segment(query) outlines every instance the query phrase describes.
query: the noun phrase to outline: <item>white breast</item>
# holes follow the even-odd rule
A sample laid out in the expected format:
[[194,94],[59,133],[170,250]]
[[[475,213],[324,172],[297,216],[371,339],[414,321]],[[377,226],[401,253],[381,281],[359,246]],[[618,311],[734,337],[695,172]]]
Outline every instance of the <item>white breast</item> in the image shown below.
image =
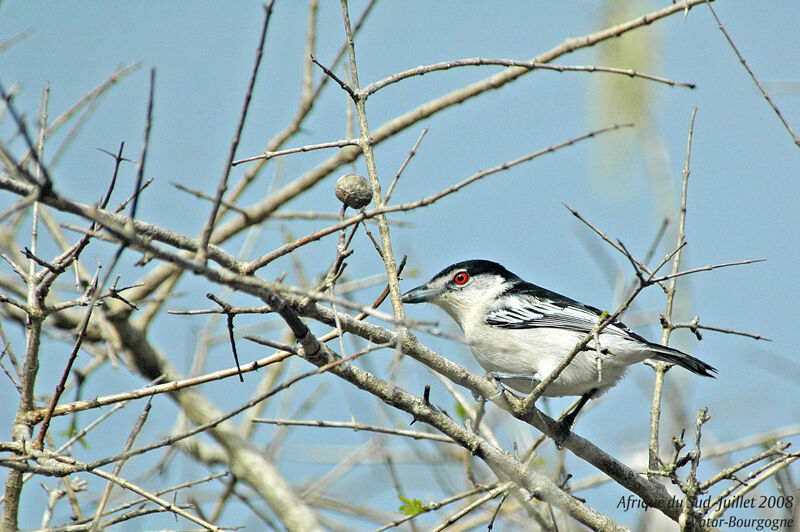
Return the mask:
[[[542,380],[557,367],[584,336],[580,333],[564,329],[549,328],[501,329],[482,324],[474,324],[465,333],[468,344],[478,362],[486,371],[535,376]],[[614,385],[623,375],[628,366],[648,358],[650,354],[642,344],[614,334],[600,334],[600,342],[603,353],[598,353],[592,341],[587,349],[580,352],[554,382],[546,389],[545,396],[581,395],[596,387],[600,394]],[[505,379],[503,383],[523,393],[530,393],[537,383],[528,379]]]

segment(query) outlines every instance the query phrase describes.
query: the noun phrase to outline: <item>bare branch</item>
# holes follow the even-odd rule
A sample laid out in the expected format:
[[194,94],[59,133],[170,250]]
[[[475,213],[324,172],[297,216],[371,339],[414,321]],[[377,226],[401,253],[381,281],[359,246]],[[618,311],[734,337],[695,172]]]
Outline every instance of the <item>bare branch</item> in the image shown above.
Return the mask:
[[289,419],[275,419],[255,418],[251,421],[258,423],[272,424],[280,426],[302,426],[326,428],[346,428],[355,431],[367,431],[400,436],[412,438],[417,440],[422,439],[448,443],[456,443],[451,438],[439,434],[390,428],[373,425],[369,425],[356,422],[340,422],[319,420],[313,421],[309,421]]
[[[148,401],[145,406],[131,431],[128,438],[125,443],[122,451],[127,451],[132,447],[135,440],[141,431],[148,416],[152,403]],[[104,509],[107,503],[114,483],[110,481],[107,483],[101,499],[97,507],[90,531],[94,532],[99,529],[100,521]],[[116,463],[112,473],[115,477],[119,475],[125,461],[122,460]]]
[[222,532],[224,530],[196,516],[189,513],[177,506],[152,494],[128,481],[105,472],[99,469],[90,469],[89,472],[116,484],[125,489],[137,494],[175,514],[185,518],[201,526],[207,530],[218,532]]
[[404,161],[401,165],[394,177],[383,199],[383,204],[388,203],[392,193],[400,177],[413,156],[414,156],[429,128],[425,127],[420,134],[420,135]]
[[616,124],[607,127],[592,131],[588,133],[528,154],[486,170],[477,173],[458,183],[453,185],[442,191],[413,202],[392,206],[378,206],[370,211],[363,211],[356,215],[335,225],[312,233],[282,246],[263,256],[248,263],[241,271],[251,273],[256,271],[278,258],[287,254],[302,246],[354,224],[359,223],[363,220],[392,212],[407,211],[430,205],[447,196],[479,180],[491,175],[508,169],[548,153],[553,152],[579,142],[607,132],[626,127],[631,127],[631,124]]
[[[192,189],[176,182],[170,182],[174,187],[179,190],[190,194],[200,199],[214,202],[215,197],[206,194],[201,191]],[[248,216],[245,210],[240,208],[239,207],[224,200],[221,200],[220,205],[226,208],[244,216]]]
[[723,333],[748,337],[756,340],[773,341],[770,339],[758,334],[735,330],[733,329],[706,325],[700,324],[699,317],[695,317],[690,323],[672,323],[671,326],[674,329],[681,328],[685,328],[689,329],[697,335],[699,335],[698,330],[706,330]]
[[446,61],[439,63],[418,67],[394,74],[382,80],[377,81],[361,89],[360,93],[366,96],[372,95],[387,86],[415,76],[421,76],[432,72],[468,66],[493,66],[516,67],[531,70],[541,69],[562,72],[601,72],[625,75],[631,77],[636,77],[665,84],[694,89],[696,84],[675,81],[660,77],[637,72],[633,70],[607,67],[590,66],[578,66],[556,65],[531,61],[525,61],[497,58],[484,58],[478,57],[456,60]]
[[[496,489],[502,485],[498,483],[489,486],[480,486],[444,499],[426,504],[422,506],[420,514],[409,515],[395,520],[375,530],[374,532],[381,532],[398,526],[403,523],[413,519],[418,516],[431,511],[435,511],[447,505],[461,500],[490,490]],[[512,485],[514,483],[506,483]]]
[[269,0],[264,7],[265,13],[259,42],[257,46],[254,63],[237,127],[232,139],[228,157],[223,174],[219,182],[213,205],[207,221],[201,233],[199,246],[197,254],[197,261],[204,264],[207,259],[207,252],[209,241],[217,219],[221,202],[227,190],[227,182],[234,160],[248,112],[257,75],[260,66],[265,44],[267,31],[272,11],[274,0]]
[[130,220],[135,220],[138,205],[139,193],[142,187],[146,157],[148,151],[153,114],[155,82],[155,68],[150,69],[150,77],[149,94],[146,115],[144,134],[140,159],[137,165],[137,174],[135,183],[133,200],[131,205]]
[[[653,271],[643,262],[637,261],[632,257],[629,257],[622,245],[612,239],[583,216],[575,209],[564,203],[562,203],[572,214],[591,229],[606,242],[608,243],[618,251],[630,259],[634,260],[637,268],[649,275],[653,275]],[[665,291],[667,289],[663,284],[659,283]],[[629,293],[635,289],[633,286],[629,291]]]
[[745,59],[739,51],[716,12],[713,8],[710,1],[706,0],[708,6],[721,31],[742,65],[756,85],[763,96],[769,104],[791,136],[795,144],[800,148],[800,139],[794,131],[766,90],[755,75],[748,65]]
[[[173,392],[205,383],[223,379],[238,375],[239,371],[246,373],[282,361],[295,354],[294,351],[284,351],[244,364],[240,368],[234,367],[209,373],[196,377],[150,386],[116,394],[85,400],[81,400],[56,406],[51,416],[60,416],[131,400],[160,394]],[[47,413],[47,409],[36,409],[27,412],[25,419],[27,423],[34,424],[41,422]]]
[[[215,233],[214,243],[218,243],[227,239],[241,231],[243,227],[259,223],[287,202],[325,178],[338,168],[355,160],[361,152],[355,148],[345,148],[313,169],[246,210],[249,215],[247,219],[237,219],[220,226]],[[393,119],[371,132],[371,145],[375,146],[406,128],[443,110],[489,91],[496,90],[505,85],[530,72],[530,70],[519,68],[510,68],[426,103]],[[705,2],[705,0],[688,0],[679,4],[672,4],[664,8],[591,34],[569,39],[532,59],[538,63],[548,63],[565,54],[589,47],[603,41],[614,38],[624,33]],[[232,193],[228,201],[234,201],[237,196]],[[274,147],[264,151],[275,151]]]
[[766,259],[750,259],[748,260],[744,260],[704,266],[682,271],[674,272],[663,276],[657,277],[652,280],[654,282],[666,281],[671,279],[700,272],[709,271],[720,268],[758,263],[766,261]]
[[349,94],[351,98],[355,100],[357,97],[356,91],[352,88],[345,82],[338,77],[334,72],[322,64],[312,55],[310,58],[312,62],[318,66],[325,74],[327,76],[339,85],[343,90]]
[[358,145],[358,140],[352,139],[341,140],[317,144],[308,145],[271,152],[267,151],[260,155],[237,160],[232,163],[235,166],[246,162],[250,162],[263,159],[266,160],[285,155],[296,153],[302,153],[322,149],[333,148]]
[[[679,271],[682,248],[685,244],[685,226],[687,207],[688,180],[690,173],[690,160],[693,129],[697,108],[693,107],[688,129],[685,160],[683,175],[682,188],[676,251],[673,261],[671,282],[665,287],[666,303],[665,318],[667,323],[671,322],[677,278],[674,274]],[[650,425],[648,450],[649,454],[648,471],[655,471],[659,464],[659,431],[664,378],[669,366],[666,362],[655,362],[655,380],[650,412]],[[670,327],[664,327],[662,334],[662,345],[668,345],[671,332]]]
[[31,34],[33,30],[29,28],[1,42],[0,43],[0,54],[15,44],[21,41],[26,38]]

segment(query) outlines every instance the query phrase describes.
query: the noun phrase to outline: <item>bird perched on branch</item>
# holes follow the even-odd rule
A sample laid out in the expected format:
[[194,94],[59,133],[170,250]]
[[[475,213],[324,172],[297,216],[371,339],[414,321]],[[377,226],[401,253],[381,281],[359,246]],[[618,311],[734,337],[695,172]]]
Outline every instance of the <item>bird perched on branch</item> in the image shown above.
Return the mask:
[[[431,303],[445,310],[457,323],[464,333],[468,345],[480,365],[503,386],[528,394],[567,358],[576,346],[604,317],[600,310],[525,281],[497,263],[485,260],[468,260],[448,266],[426,283],[405,293],[402,300],[407,303]],[[581,396],[581,401],[563,420],[567,427],[571,426],[578,412],[588,400],[605,392],[622,378],[628,366],[650,358],[675,364],[701,376],[713,377],[714,367],[682,351],[650,342],[619,321],[608,325],[577,354],[563,371],[544,391],[545,396]]]

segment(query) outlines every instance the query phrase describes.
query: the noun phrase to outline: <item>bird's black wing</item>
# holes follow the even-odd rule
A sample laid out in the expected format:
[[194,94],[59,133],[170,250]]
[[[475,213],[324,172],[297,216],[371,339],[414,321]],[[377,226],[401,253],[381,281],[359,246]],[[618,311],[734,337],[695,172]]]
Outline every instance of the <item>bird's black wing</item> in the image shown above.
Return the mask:
[[[499,297],[496,306],[489,310],[486,323],[491,326],[508,329],[557,328],[575,331],[585,335],[595,327],[603,313],[598,309],[581,303],[551,291],[526,282],[520,282]],[[699,375],[713,377],[717,370],[712,366],[682,351],[650,342],[643,337],[632,331],[623,322],[615,322],[604,329],[603,334],[610,333],[638,341],[650,348],[653,358],[681,366]]]

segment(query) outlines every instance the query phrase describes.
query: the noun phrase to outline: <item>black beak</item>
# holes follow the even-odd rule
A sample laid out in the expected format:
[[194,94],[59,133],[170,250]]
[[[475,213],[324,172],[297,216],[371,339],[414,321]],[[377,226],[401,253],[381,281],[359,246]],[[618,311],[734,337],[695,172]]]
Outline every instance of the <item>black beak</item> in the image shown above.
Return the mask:
[[403,302],[413,304],[417,303],[428,302],[441,294],[443,290],[436,288],[430,288],[426,285],[421,285],[403,294],[402,299]]

